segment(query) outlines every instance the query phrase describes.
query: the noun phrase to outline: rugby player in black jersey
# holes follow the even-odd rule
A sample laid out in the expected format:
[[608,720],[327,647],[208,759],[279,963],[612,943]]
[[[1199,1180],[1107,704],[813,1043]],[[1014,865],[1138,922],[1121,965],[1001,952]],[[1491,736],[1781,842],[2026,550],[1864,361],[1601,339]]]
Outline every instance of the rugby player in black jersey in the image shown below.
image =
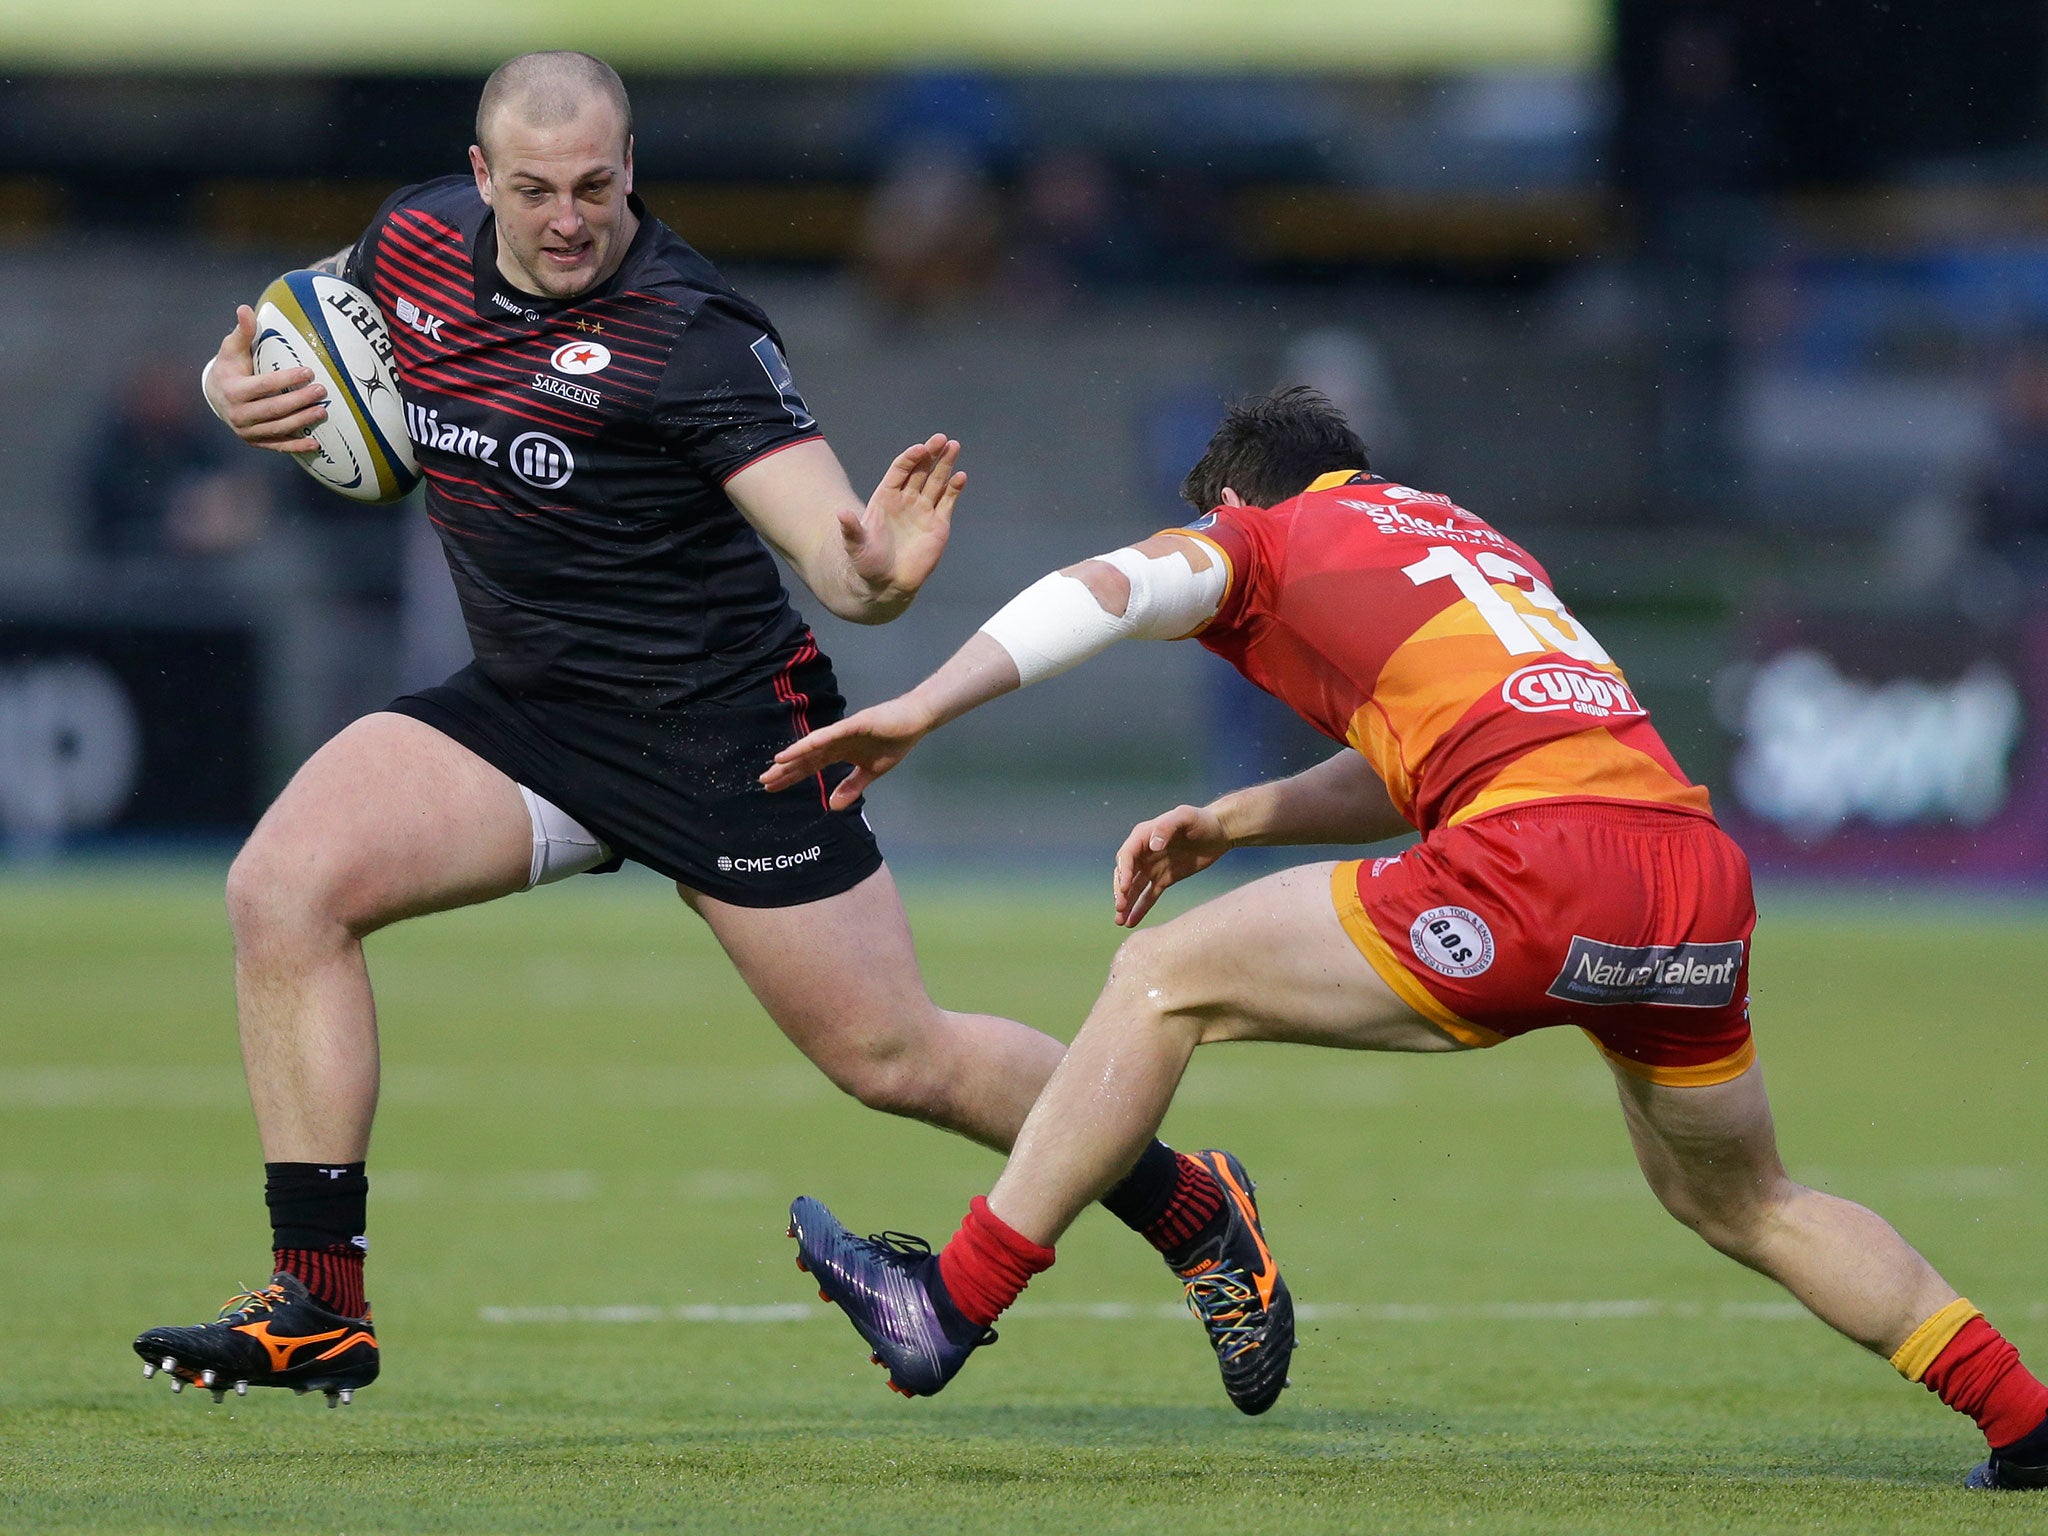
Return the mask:
[[[835,773],[806,793],[768,795],[757,778],[778,751],[843,713],[832,671],[778,581],[771,545],[835,615],[872,624],[900,615],[941,557],[959,489],[958,443],[938,435],[901,453],[863,505],[800,396],[770,321],[633,196],[630,106],[616,74],[587,54],[542,52],[510,60],[484,87],[469,173],[400,190],[353,246],[325,264],[371,294],[389,322],[410,433],[476,653],[472,666],[349,726],[306,762],[262,819],[228,875],[241,1044],[264,1155],[276,1262],[269,1286],[234,1297],[212,1324],[151,1329],[135,1341],[145,1369],[221,1392],[254,1384],[324,1391],[337,1402],[376,1376],[379,1356],[363,1288],[367,1150],[379,1079],[375,1012],[360,940],[396,920],[474,904],[630,858],[674,879],[777,1025],[832,1081],[864,1102],[1006,1150],[1063,1052],[1059,1042],[1008,1019],[943,1011],[926,996],[897,892],[858,806],[829,806]],[[1182,1269],[1255,1242],[1255,1211],[1223,1190],[1205,1163],[1155,1144],[1104,1203]],[[325,408],[305,372],[252,373],[253,313],[245,306],[203,378],[214,410],[250,445],[303,453]]]

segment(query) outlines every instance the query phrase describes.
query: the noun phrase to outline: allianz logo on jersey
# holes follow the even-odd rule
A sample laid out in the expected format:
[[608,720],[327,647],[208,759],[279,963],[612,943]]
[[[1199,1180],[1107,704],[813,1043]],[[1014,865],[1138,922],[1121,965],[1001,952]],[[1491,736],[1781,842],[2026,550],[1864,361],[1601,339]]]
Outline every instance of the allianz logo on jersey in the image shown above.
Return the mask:
[[523,307],[506,298],[501,292],[494,291],[490,297],[492,304],[507,313],[531,322],[537,322],[540,318],[539,313],[531,308]]
[[442,342],[440,328],[444,322],[442,318],[425,312],[414,301],[400,296],[396,301],[395,312],[400,321],[416,332],[436,342]]
[[[440,420],[439,411],[408,402],[406,409],[407,429],[412,439],[423,447],[472,459],[495,467],[500,465],[500,439],[470,427]],[[513,438],[502,463],[524,482],[540,489],[555,489],[567,483],[575,471],[573,451],[561,440],[547,433],[527,432]]]
[[1645,716],[1647,712],[1628,687],[1612,675],[1587,667],[1548,662],[1523,667],[1505,680],[1500,693],[1505,702],[1524,713],[1572,712],[1598,719]]

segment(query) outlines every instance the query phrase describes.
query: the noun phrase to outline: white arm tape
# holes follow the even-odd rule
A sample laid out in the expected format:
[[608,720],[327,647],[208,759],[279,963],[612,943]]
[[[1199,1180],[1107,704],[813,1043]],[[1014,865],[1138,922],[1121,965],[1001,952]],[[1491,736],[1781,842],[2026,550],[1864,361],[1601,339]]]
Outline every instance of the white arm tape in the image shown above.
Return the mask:
[[1023,590],[981,627],[1012,657],[1024,686],[1060,674],[1126,638],[1165,640],[1183,638],[1217,613],[1226,589],[1227,574],[1218,561],[1197,572],[1181,550],[1154,560],[1127,546],[1095,558],[1124,574],[1130,587],[1123,615],[1105,612],[1089,587],[1077,578],[1054,572]]
[[208,360],[202,370],[201,381],[202,396],[211,412],[219,419],[226,420],[214,403],[209,388],[213,371],[218,361],[217,356]]

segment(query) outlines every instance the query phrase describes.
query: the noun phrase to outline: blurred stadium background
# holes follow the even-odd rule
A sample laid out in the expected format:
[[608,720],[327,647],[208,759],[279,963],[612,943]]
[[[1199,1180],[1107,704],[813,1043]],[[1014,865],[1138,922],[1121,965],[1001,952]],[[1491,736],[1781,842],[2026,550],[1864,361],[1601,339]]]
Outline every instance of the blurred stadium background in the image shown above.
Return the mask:
[[[0,14],[0,848],[16,864],[185,844],[224,849],[308,751],[351,716],[448,671],[462,653],[446,582],[417,515],[359,510],[236,444],[205,415],[192,382],[239,299],[351,239],[392,186],[460,168],[480,76],[522,48],[572,44],[610,57],[634,91],[646,200],[778,317],[800,381],[858,483],[929,429],[962,436],[973,478],[954,552],[910,621],[876,631],[817,625],[856,701],[908,681],[1026,577],[1176,519],[1174,486],[1227,394],[1313,381],[1351,408],[1385,473],[1462,499],[1544,557],[1766,869],[2029,882],[2047,872],[2048,166],[2042,147],[2048,11],[2017,0],[1773,6],[1734,0],[1029,3],[728,6],[364,3],[319,28],[263,6],[88,0]],[[1286,765],[1317,746],[1191,647],[1118,657],[969,722],[906,768],[876,813],[895,857],[1090,858],[1143,807]]]
[[[235,842],[299,761],[344,721],[464,659],[448,581],[416,508],[364,511],[232,442],[195,387],[237,300],[350,240],[395,185],[460,169],[481,77],[514,52],[567,45],[608,56],[634,92],[645,198],[776,316],[799,381],[858,485],[931,429],[962,437],[972,478],[952,554],[903,622],[849,631],[798,593],[857,703],[912,681],[1027,578],[1180,519],[1173,490],[1228,395],[1305,380],[1350,408],[1386,474],[1456,496],[1539,554],[1767,874],[1759,1031],[1796,1170],[1882,1207],[2041,1360],[2040,903],[1955,895],[2040,889],[2048,860],[2048,10],[2033,0],[1345,0],[812,0],[766,5],[357,0],[343,13],[203,0],[0,4],[0,1359],[0,1530],[1044,1530],[2019,1531],[2040,1512],[1968,1502],[1972,1432],[1663,1218],[1628,1166],[1604,1069],[1564,1031],[1451,1065],[1250,1047],[1198,1059],[1168,1135],[1244,1149],[1313,1325],[1288,1402],[1252,1425],[1231,1414],[1158,1266],[1104,1222],[1083,1221],[983,1372],[904,1410],[789,1269],[781,1203],[802,1188],[938,1236],[993,1161],[842,1100],[771,1031],[705,934],[653,880],[584,881],[373,939],[389,1067],[375,1168],[373,1292],[394,1370],[349,1414],[170,1398],[135,1381],[125,1341],[145,1324],[206,1315],[263,1254],[218,883]],[[1099,905],[1107,849],[1140,813],[1302,762],[1322,745],[1192,647],[1141,647],[978,714],[930,744],[874,801],[937,997],[1071,1030],[1116,941]]]

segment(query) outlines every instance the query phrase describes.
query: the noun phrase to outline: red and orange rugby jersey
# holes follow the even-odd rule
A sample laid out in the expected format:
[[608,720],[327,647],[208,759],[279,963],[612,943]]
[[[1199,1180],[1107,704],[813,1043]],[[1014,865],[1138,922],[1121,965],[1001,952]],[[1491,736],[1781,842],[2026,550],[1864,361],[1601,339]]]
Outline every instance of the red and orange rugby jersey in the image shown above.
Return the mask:
[[1685,778],[1615,663],[1551,592],[1545,571],[1528,553],[1451,500],[1357,472],[1323,475],[1301,495],[1270,509],[1222,507],[1176,532],[1201,540],[1225,560],[1230,578],[1221,608],[1195,638],[1327,735],[1360,751],[1383,779],[1399,812],[1424,832],[1530,800],[1573,798],[1650,803],[1710,815],[1708,791]]

